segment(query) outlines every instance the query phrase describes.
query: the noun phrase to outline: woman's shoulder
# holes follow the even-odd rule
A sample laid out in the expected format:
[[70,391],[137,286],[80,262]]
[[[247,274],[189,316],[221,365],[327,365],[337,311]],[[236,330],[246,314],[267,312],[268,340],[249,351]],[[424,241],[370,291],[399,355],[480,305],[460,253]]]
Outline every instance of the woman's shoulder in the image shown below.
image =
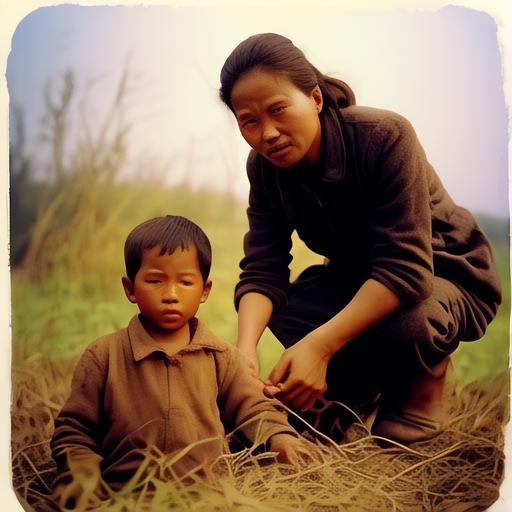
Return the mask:
[[262,180],[266,182],[265,177],[269,178],[273,171],[275,171],[275,167],[271,165],[258,153],[253,149],[251,149],[247,158],[246,167],[248,177],[250,182],[258,181]]
[[387,148],[398,147],[396,144],[400,140],[402,147],[406,146],[411,148],[416,147],[418,138],[416,133],[410,121],[402,115],[392,111],[383,109],[361,106],[351,106],[340,110],[341,114],[346,124],[351,128],[349,131],[355,139],[360,141],[364,148],[370,147],[370,153],[378,154]]
[[259,164],[259,154],[253,149],[251,149],[248,155],[246,165],[248,174],[249,173],[251,173],[255,171]]
[[391,129],[406,130],[412,128],[410,121],[402,115],[393,111],[379,108],[356,105],[353,105],[339,110],[346,123],[357,125],[378,125],[384,129]]

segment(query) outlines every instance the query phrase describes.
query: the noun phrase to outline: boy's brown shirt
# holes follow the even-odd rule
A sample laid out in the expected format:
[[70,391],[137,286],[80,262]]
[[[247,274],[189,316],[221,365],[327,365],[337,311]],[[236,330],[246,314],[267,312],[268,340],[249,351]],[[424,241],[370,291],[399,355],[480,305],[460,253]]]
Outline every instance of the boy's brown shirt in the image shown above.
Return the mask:
[[286,432],[295,435],[284,414],[278,411],[270,400],[263,396],[261,382],[250,374],[246,363],[234,347],[220,340],[195,318],[190,321],[191,342],[176,355],[169,357],[160,349],[151,344],[152,340],[136,315],[126,328],[98,339],[87,348],[78,363],[73,377],[71,393],[55,422],[55,431],[51,441],[52,455],[56,462],[59,475],[63,476],[73,463],[82,464],[86,461],[100,465],[103,478],[110,483],[127,481],[140,464],[144,455],[139,449],[153,445],[164,453],[177,452],[195,442],[202,441],[177,464],[176,470],[180,472],[223,453],[225,449],[225,433],[239,426],[250,441],[266,441],[274,434]]

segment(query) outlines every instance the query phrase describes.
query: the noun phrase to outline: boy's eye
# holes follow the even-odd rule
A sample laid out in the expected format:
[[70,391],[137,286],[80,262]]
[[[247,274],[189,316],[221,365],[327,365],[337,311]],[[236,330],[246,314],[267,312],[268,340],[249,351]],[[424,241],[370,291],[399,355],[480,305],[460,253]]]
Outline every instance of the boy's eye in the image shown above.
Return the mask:
[[185,280],[183,280],[181,281],[183,285],[187,286],[191,286],[193,283],[191,281]]
[[146,281],[144,282],[152,284],[157,284],[161,282],[160,280],[154,279],[146,279]]
[[286,108],[283,106],[277,106],[272,109],[272,113],[277,114],[281,113]]

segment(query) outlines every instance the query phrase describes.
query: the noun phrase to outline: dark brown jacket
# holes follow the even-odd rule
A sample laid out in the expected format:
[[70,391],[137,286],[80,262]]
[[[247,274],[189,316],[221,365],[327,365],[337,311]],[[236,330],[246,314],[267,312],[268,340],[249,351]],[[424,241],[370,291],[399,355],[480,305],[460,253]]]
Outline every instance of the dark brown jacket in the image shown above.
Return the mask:
[[87,348],[76,366],[70,395],[55,422],[55,430],[51,443],[52,453],[61,476],[75,460],[80,465],[86,460],[100,465],[103,477],[108,483],[126,482],[138,467],[143,457],[139,449],[154,446],[166,454],[177,452],[198,441],[203,441],[175,466],[178,473],[219,455],[225,451],[225,432],[240,427],[248,440],[263,442],[276,433],[286,432],[295,435],[295,431],[289,426],[283,413],[277,411],[271,400],[264,397],[261,382],[250,374],[247,364],[233,346],[219,340],[200,322],[195,319],[191,321],[192,338],[189,345],[171,358],[160,349],[151,344],[151,339],[136,315],[126,328],[98,339]]
[[[478,300],[487,323],[493,318],[501,298],[500,286],[493,264],[489,244],[469,211],[456,205],[448,194],[428,161],[411,125],[404,117],[389,111],[357,106],[339,110],[343,121],[343,139],[341,143],[340,176],[326,175],[325,167],[278,169],[253,151],[249,155],[247,169],[250,185],[248,214],[249,230],[244,239],[245,256],[241,262],[242,272],[235,291],[235,304],[247,292],[256,291],[269,296],[276,311],[286,303],[289,274],[291,235],[294,229],[312,251],[328,258],[332,266],[339,271],[340,286],[349,286],[355,291],[368,277],[377,280],[394,292],[404,304],[421,301],[430,295],[434,273],[456,283]],[[324,161],[331,148],[323,139]]]

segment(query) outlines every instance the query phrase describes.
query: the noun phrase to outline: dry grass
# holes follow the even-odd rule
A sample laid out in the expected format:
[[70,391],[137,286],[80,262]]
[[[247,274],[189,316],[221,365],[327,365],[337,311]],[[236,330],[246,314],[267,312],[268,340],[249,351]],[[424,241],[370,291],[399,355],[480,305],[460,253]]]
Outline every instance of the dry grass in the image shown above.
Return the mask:
[[[508,418],[508,379],[503,376],[491,382],[467,385],[459,394],[451,422],[446,430],[433,440],[408,447],[387,443],[383,445],[356,422],[345,434],[341,444],[330,443],[310,429],[306,437],[315,459],[300,469],[278,463],[272,454],[255,452],[248,449],[222,457],[210,468],[205,469],[201,477],[197,474],[189,475],[186,479],[172,478],[173,458],[157,452],[148,453],[144,469],[120,491],[112,492],[103,502],[91,500],[91,510],[106,511],[160,511],[165,510],[188,511],[378,511],[482,511],[497,499],[503,475],[503,426]],[[67,394],[72,365],[40,359],[25,362],[22,369],[13,368],[12,442],[14,487],[26,510],[49,511],[58,509],[47,496],[53,471],[49,450],[54,418]]]

